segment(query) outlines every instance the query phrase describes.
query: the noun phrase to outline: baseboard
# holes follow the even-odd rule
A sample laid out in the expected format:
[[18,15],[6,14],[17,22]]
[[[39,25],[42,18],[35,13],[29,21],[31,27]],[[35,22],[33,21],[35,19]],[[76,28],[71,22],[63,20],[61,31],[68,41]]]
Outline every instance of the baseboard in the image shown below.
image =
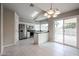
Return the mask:
[[4,48],[7,47],[15,45],[15,43],[11,44],[8,44],[3,46]]

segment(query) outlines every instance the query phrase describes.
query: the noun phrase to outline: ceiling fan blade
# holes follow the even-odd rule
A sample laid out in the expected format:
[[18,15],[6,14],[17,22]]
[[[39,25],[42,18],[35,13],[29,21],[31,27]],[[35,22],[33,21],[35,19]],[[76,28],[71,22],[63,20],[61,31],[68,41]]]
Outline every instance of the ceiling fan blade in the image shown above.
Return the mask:
[[33,20],[35,20],[41,15],[45,13],[42,11],[40,13],[39,11],[39,15],[38,13],[36,17],[35,16]]
[[32,3],[29,5],[32,7],[34,7],[42,11],[38,13],[40,14],[37,14],[37,16],[33,18],[35,19],[32,20],[36,20],[40,15],[45,13],[46,11],[38,7]]
[[37,16],[33,18],[35,19],[32,20],[36,20],[40,15],[45,13],[46,11],[38,7],[32,3],[29,5],[32,7],[34,7],[42,11],[38,13],[40,14],[37,14]]
[[38,7],[32,3],[29,5],[32,7],[34,7],[44,12],[46,12],[46,11]]
[[34,4],[31,3],[30,6],[33,7],[34,7]]

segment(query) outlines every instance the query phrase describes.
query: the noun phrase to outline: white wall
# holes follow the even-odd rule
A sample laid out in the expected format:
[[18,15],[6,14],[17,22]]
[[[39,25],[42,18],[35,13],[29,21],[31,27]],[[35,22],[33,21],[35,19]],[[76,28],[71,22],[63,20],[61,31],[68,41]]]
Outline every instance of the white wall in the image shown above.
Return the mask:
[[18,24],[17,26],[18,18],[17,14],[15,14],[15,12],[9,9],[4,7],[3,10],[3,43],[4,47],[10,46],[15,44],[16,40],[19,40],[17,38],[18,36],[16,32],[18,32],[17,28]]
[[79,16],[77,16],[77,46],[79,49]]
[[1,52],[1,3],[0,5],[0,54]]
[[15,43],[14,42],[14,33],[15,35],[14,30],[14,12],[6,8],[3,8],[3,13],[4,11],[3,16],[3,25],[4,23],[3,28],[3,34],[4,32],[3,37],[3,42],[4,46],[11,44]]
[[15,42],[16,44],[19,39],[19,28],[18,30],[19,26],[19,17],[15,11]]
[[52,43],[53,39],[53,32],[54,34],[53,29],[53,23],[54,25],[53,20],[51,17],[49,20],[48,18],[48,41],[51,41]]
[[0,4],[0,54],[4,53],[3,52],[3,6],[4,5]]
[[77,10],[73,10],[62,14],[58,15],[58,17],[52,19],[54,20],[64,18],[72,16],[79,15],[79,9],[75,9]]

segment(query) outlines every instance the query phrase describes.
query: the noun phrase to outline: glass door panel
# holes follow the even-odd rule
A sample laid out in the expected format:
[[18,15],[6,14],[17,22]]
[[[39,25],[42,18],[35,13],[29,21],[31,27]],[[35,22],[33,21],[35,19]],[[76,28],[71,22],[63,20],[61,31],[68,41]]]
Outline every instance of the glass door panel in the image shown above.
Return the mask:
[[63,20],[58,20],[54,22],[54,41],[56,42],[63,43]]
[[73,46],[77,46],[76,31],[78,30],[76,30],[77,28],[76,24],[77,26],[77,19],[76,18],[72,18],[70,19],[64,20],[64,44],[70,45]]

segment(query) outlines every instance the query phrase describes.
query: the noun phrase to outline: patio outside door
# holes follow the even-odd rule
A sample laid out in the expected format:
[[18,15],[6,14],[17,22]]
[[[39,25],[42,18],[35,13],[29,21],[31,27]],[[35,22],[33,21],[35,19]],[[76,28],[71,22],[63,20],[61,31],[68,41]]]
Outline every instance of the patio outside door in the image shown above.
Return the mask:
[[71,19],[59,20],[54,21],[54,41],[60,43],[72,46],[77,47],[77,31],[76,33],[77,29],[77,18],[69,18]]
[[77,47],[77,31],[76,33],[77,29],[77,18],[73,18],[69,19],[65,19],[64,22],[64,44],[65,44]]

